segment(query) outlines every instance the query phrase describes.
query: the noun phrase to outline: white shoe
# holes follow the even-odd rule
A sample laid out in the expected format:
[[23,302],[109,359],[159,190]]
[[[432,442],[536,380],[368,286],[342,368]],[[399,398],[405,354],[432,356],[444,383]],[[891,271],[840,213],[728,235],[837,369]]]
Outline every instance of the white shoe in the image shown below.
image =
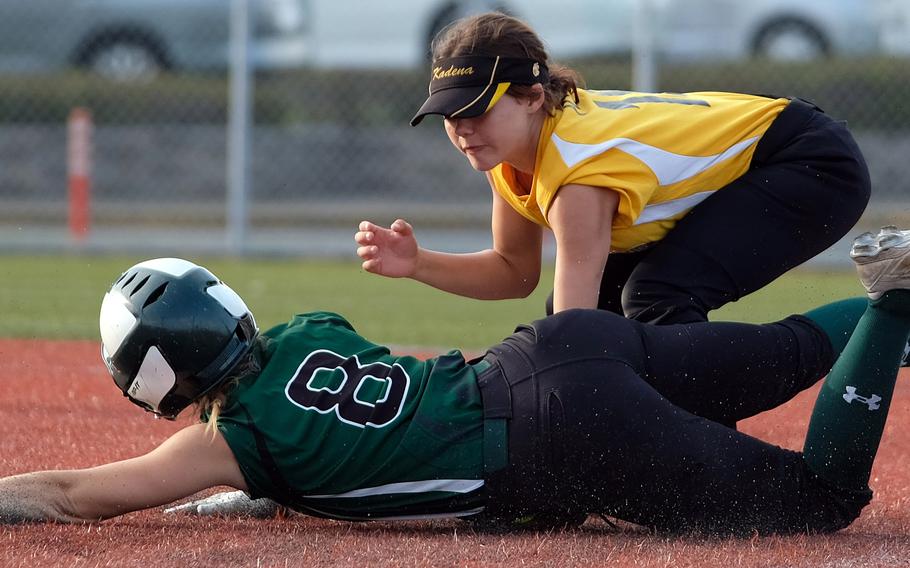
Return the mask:
[[871,299],[879,299],[884,292],[895,289],[910,289],[910,231],[903,231],[896,227],[890,225],[881,228],[878,233],[866,232],[855,238],[850,254],[855,263],[862,283]]

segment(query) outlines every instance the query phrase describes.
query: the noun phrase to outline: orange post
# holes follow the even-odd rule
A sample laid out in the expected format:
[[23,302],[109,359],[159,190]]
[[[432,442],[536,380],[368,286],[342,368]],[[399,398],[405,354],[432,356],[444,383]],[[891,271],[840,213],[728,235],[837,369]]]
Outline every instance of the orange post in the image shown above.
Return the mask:
[[90,218],[91,152],[92,120],[90,110],[78,106],[71,111],[68,121],[67,161],[69,210],[69,229],[71,238],[76,241],[83,241],[88,234],[90,227]]

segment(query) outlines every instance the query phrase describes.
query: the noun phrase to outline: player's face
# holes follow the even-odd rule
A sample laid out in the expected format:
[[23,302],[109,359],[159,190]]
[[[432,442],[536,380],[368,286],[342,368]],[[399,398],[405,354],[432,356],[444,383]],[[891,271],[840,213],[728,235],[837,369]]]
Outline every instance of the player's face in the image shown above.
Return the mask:
[[526,100],[505,94],[488,112],[477,117],[467,118],[447,118],[444,122],[447,135],[452,143],[468,160],[474,169],[481,171],[488,171],[503,162],[507,162],[522,170],[529,163],[532,170],[539,133],[539,123],[536,119],[537,109]]

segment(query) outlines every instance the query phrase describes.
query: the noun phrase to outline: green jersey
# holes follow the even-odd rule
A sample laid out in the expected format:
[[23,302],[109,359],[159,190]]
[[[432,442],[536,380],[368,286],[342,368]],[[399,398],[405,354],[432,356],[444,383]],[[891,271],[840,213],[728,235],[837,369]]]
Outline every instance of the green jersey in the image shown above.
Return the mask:
[[304,513],[346,519],[417,518],[472,515],[483,509],[483,422],[481,398],[474,369],[457,350],[427,361],[390,354],[388,349],[363,339],[342,316],[322,311],[300,315],[264,333],[265,342],[258,353],[262,367],[261,373],[244,378],[229,394],[217,424],[238,461],[252,497],[268,496]]

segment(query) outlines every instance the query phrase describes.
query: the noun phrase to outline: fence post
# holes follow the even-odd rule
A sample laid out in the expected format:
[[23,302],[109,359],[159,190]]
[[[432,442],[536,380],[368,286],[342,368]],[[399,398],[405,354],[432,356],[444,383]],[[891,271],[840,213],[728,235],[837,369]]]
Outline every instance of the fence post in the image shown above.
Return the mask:
[[227,179],[226,244],[230,254],[241,254],[245,251],[246,232],[248,220],[247,202],[249,189],[250,171],[251,77],[249,57],[250,29],[249,16],[249,0],[231,0],[230,27],[231,31],[230,52],[229,112],[227,130]]
[[77,107],[71,110],[68,120],[67,137],[68,206],[69,231],[71,240],[78,243],[84,241],[90,230],[90,213],[91,209],[90,188],[91,183],[92,123],[91,113],[87,108]]
[[655,54],[656,50],[655,41],[655,27],[657,23],[659,14],[653,0],[635,0],[635,12],[633,28],[633,54],[632,87],[635,92],[654,92],[658,90]]

